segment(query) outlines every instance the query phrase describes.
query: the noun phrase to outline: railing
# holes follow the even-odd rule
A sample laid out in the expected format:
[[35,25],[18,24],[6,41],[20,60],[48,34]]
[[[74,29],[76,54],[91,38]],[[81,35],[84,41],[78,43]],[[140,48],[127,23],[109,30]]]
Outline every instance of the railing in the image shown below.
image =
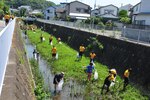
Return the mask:
[[[144,45],[149,45],[150,43],[150,30],[146,30],[136,29],[131,28],[117,27],[101,27],[97,25],[88,24],[76,22],[70,22],[62,21],[52,20],[48,20],[38,19],[38,21],[45,23],[49,23],[61,26],[63,26],[76,29],[89,32],[97,34],[102,35],[113,38],[120,39],[126,41],[132,42]],[[45,28],[45,25],[42,27]]]
[[15,19],[11,21],[0,33],[0,95],[1,95],[3,83],[6,69],[7,64],[9,55],[10,49],[12,43],[12,39],[14,31],[15,25]]

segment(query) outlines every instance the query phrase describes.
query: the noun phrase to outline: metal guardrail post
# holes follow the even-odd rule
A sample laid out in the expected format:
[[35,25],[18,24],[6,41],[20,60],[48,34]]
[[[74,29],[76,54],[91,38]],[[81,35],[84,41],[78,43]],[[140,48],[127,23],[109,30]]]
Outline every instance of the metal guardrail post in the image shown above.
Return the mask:
[[140,40],[140,31],[139,29],[138,40],[138,44]]

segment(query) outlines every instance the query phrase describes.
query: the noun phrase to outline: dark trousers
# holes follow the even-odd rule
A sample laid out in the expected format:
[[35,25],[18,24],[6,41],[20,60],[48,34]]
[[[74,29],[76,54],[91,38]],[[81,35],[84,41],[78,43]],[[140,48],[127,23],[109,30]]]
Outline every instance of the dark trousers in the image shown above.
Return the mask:
[[109,78],[106,78],[102,87],[101,95],[102,93],[103,95],[103,91],[106,86],[106,91],[107,89],[106,93],[109,92],[109,88],[111,83],[112,82],[107,79]]
[[129,78],[128,77],[124,77],[124,91],[126,87],[129,83]]

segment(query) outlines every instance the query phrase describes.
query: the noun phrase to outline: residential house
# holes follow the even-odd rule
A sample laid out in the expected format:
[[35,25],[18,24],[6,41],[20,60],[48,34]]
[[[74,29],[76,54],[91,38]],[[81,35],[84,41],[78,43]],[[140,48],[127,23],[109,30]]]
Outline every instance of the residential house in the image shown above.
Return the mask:
[[48,8],[44,10],[44,18],[47,20],[54,19],[56,15],[56,8],[53,6],[52,6],[48,7]]
[[111,5],[102,6],[96,9],[92,10],[91,15],[92,16],[98,16],[106,19],[117,20],[118,18],[118,14],[119,8],[111,4]]
[[29,12],[33,11],[32,10],[31,6],[23,5],[17,8],[20,10],[22,8],[24,8]]
[[86,19],[90,17],[91,9],[92,8],[88,5],[78,1],[74,1],[69,3],[65,6],[65,12],[66,16],[65,14],[66,17],[70,17],[70,18],[75,20],[78,19]]
[[133,24],[142,25],[150,25],[150,5],[149,7],[150,1],[148,0],[141,0],[141,2],[137,4],[134,6],[133,5],[132,12],[132,22]]
[[119,9],[119,11],[124,10],[126,10],[128,13],[128,17],[131,13],[131,10],[133,6],[134,5],[128,4],[126,5],[123,6],[123,4]]

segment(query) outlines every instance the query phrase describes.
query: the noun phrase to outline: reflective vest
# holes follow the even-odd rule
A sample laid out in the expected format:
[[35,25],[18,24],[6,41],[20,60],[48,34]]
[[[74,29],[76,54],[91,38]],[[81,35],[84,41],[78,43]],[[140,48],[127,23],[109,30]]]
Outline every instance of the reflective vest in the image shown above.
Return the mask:
[[127,77],[128,78],[130,73],[128,69],[124,72],[124,77]]
[[55,54],[56,54],[57,50],[55,46],[53,49],[52,47],[52,53]]
[[85,48],[84,46],[80,46],[79,50],[81,51],[79,52],[84,52]]
[[90,53],[90,58],[93,59],[97,56],[96,55],[95,53]]

